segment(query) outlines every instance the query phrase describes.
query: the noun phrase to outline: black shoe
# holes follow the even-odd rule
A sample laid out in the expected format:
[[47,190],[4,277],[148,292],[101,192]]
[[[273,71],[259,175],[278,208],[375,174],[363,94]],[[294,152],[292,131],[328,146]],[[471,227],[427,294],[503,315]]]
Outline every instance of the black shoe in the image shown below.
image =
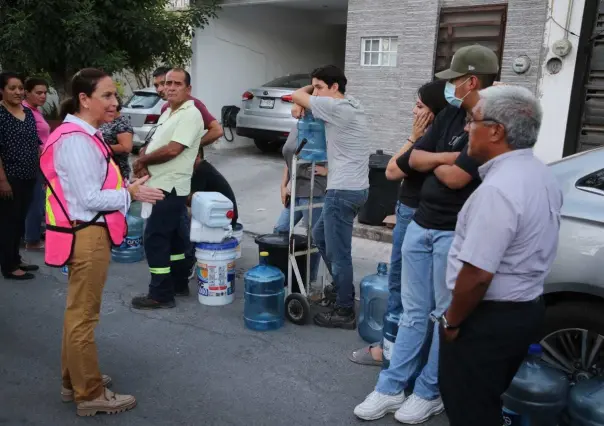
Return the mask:
[[175,296],[180,297],[188,297],[190,294],[190,289],[187,287],[180,290],[175,291]]
[[22,263],[19,266],[20,269],[26,272],[31,272],[40,270],[38,265]]
[[340,328],[350,330],[356,330],[356,316],[353,308],[334,307],[333,311],[322,313],[318,313],[314,318],[314,323],[318,326],[328,328]]
[[35,278],[35,275],[32,274],[28,272],[24,273],[26,274],[21,275],[17,275],[13,273],[9,274],[3,274],[3,277],[8,280],[15,280],[20,281],[31,280]]
[[319,306],[324,308],[327,307],[331,307],[335,304],[337,297],[334,286],[332,285],[326,285],[323,291],[323,298],[317,302],[314,302]]
[[147,310],[159,309],[170,308],[175,308],[175,300],[164,302],[159,302],[147,296],[139,296],[141,297],[136,297],[132,299],[132,307],[136,309]]

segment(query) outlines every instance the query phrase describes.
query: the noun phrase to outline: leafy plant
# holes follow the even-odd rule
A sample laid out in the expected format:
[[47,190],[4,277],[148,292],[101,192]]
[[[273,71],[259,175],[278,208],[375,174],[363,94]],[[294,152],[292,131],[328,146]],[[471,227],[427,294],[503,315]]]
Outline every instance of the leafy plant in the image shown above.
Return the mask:
[[67,83],[75,72],[84,67],[96,67],[112,73],[128,68],[135,74],[146,72],[159,62],[182,66],[187,64],[192,54],[191,41],[196,29],[205,27],[216,14],[220,0],[203,0],[191,1],[189,7],[178,11],[170,11],[171,0],[46,0],[0,0],[0,63],[3,69],[11,69],[27,73],[47,72],[61,98],[65,94]]

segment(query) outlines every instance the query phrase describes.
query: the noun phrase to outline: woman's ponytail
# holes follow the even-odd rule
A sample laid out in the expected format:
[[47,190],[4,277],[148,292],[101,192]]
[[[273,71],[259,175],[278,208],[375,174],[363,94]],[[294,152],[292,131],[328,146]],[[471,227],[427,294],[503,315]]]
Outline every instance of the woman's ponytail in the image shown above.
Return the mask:
[[76,103],[74,98],[73,97],[69,97],[67,98],[61,102],[60,107],[60,116],[63,121],[67,115],[70,114],[74,114],[76,111]]

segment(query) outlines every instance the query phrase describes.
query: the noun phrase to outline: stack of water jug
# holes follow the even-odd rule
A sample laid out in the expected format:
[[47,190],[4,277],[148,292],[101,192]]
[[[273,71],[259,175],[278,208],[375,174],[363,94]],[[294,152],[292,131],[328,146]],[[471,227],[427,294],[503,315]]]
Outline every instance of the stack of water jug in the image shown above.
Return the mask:
[[[571,383],[566,372],[554,368],[542,360],[543,350],[540,344],[532,344],[529,349],[527,357],[516,374],[509,388],[503,396],[503,425],[508,426],[604,426],[604,377],[578,376],[574,379],[577,383]],[[391,357],[391,351],[397,335],[400,316],[386,313],[388,301],[388,281],[387,264],[379,263],[376,274],[363,278],[360,285],[361,298],[358,332],[363,339],[371,344],[382,340],[383,350],[383,368],[388,368]]]
[[197,192],[192,196],[191,213],[190,240],[195,243],[196,273],[198,284],[198,299],[201,304],[212,306],[219,306],[229,304],[234,301],[235,284],[235,261],[237,257],[239,242],[233,235],[233,230],[231,225],[234,213],[233,204],[228,198],[218,192]]

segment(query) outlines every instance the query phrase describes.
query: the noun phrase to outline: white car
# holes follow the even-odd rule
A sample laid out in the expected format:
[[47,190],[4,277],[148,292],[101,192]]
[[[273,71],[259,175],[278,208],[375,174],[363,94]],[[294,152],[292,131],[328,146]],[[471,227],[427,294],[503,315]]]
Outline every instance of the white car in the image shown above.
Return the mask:
[[134,91],[133,95],[123,107],[120,113],[128,118],[134,130],[133,143],[134,148],[137,149],[143,145],[150,131],[157,123],[161,114],[161,108],[165,103],[156,92],[153,87]]

